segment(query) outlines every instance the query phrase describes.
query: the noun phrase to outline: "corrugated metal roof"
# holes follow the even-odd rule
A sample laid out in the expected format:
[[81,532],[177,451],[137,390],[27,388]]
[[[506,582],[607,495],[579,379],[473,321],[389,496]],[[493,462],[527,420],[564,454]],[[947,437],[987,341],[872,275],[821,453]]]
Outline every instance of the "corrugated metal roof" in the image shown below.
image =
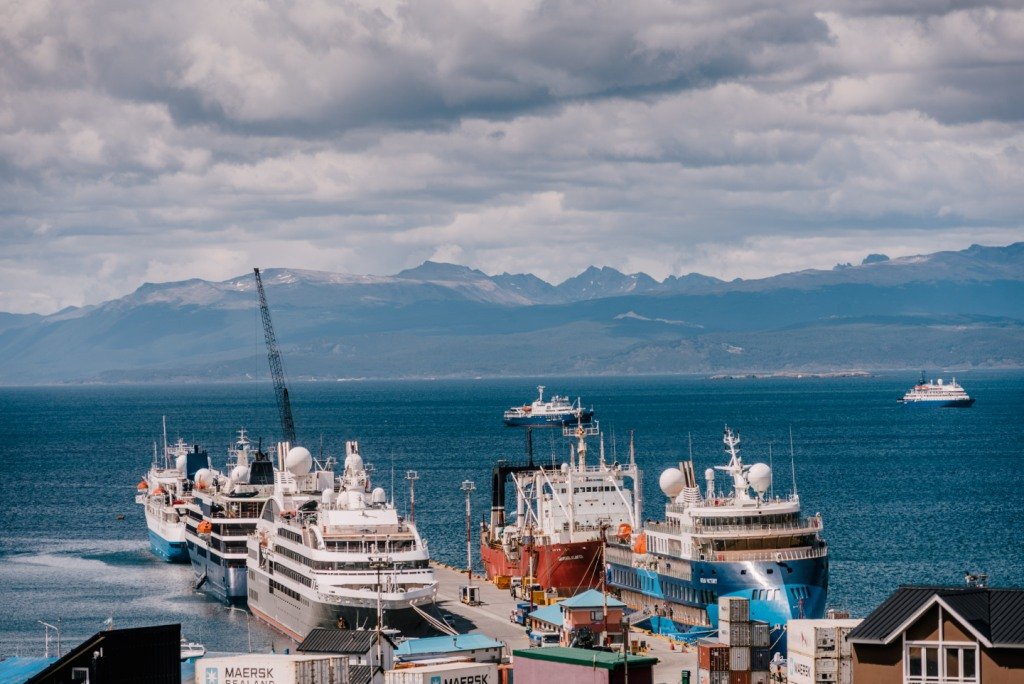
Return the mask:
[[990,604],[991,626],[991,640],[993,644],[1024,645],[1024,590],[1020,589],[997,590],[992,593]]
[[57,658],[35,657],[20,657],[14,656],[0,661],[0,684],[21,684],[31,677],[44,669],[57,660]]
[[[609,670],[619,669],[625,663],[621,652],[610,652],[567,647],[547,647],[542,648],[523,649],[514,651],[512,657],[564,663],[595,668],[598,667]],[[659,662],[657,657],[629,655],[628,660],[629,667],[646,666],[653,666]]]
[[958,620],[972,628],[985,639],[994,644],[1024,646],[1024,589],[996,589],[969,587],[903,586],[891,595],[848,635],[851,642],[888,642],[894,635],[895,631],[924,606],[937,597],[946,604]]
[[924,605],[935,593],[935,587],[900,587],[862,621],[860,625],[851,631],[849,638],[851,642],[860,640],[869,641],[883,641],[908,618]]
[[352,684],[370,684],[372,679],[372,670],[371,666],[363,665],[349,665],[349,682]]
[[527,616],[532,619],[536,619],[555,626],[561,627],[564,623],[562,610],[558,604],[546,606],[537,609]]
[[503,643],[485,635],[479,634],[462,634],[453,636],[445,636],[410,639],[401,643],[395,652],[399,657],[414,655],[450,653],[455,652],[494,648],[503,648]]
[[[594,589],[590,589],[568,599],[560,602],[559,605],[571,608],[601,608],[604,604],[604,597],[600,591]],[[610,596],[606,598],[608,607],[625,607],[624,603]]]
[[375,646],[376,632],[368,630],[345,630],[322,628],[316,628],[310,632],[295,651],[302,653],[364,654],[366,654]]

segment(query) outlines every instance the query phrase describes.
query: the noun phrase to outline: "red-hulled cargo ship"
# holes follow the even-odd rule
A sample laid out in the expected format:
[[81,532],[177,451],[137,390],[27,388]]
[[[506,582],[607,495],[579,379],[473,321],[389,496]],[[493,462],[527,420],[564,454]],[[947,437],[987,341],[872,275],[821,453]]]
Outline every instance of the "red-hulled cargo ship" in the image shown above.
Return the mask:
[[[597,465],[588,465],[586,437],[600,435],[598,424],[566,427],[563,434],[577,439],[576,449],[570,448],[569,462],[556,466],[525,465],[510,466],[502,462],[495,466],[492,476],[492,509],[489,523],[483,523],[481,530],[481,558],[488,578],[492,580],[500,576],[534,577],[533,582],[560,595],[569,595],[600,584],[602,571],[602,535],[628,535],[637,525],[641,508],[640,479],[631,443],[629,464],[606,463],[602,446]],[[509,522],[505,521],[505,483],[510,477],[516,492],[516,514]]]

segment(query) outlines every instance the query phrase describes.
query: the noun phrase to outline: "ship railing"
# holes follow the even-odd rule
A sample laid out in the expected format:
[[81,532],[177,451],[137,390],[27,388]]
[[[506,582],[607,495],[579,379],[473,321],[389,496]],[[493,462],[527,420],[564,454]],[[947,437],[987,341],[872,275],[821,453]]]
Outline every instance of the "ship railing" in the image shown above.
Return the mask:
[[808,533],[820,531],[822,527],[821,521],[815,517],[803,519],[794,523],[775,523],[736,525],[688,525],[652,522],[645,523],[645,528],[654,531],[672,534],[680,534],[684,533],[699,536],[713,536],[727,534],[750,534],[795,533]]
[[788,561],[803,560],[823,557],[827,555],[828,551],[827,545],[823,544],[817,547],[800,547],[788,549],[753,551],[723,551],[715,552],[710,560],[739,561]]

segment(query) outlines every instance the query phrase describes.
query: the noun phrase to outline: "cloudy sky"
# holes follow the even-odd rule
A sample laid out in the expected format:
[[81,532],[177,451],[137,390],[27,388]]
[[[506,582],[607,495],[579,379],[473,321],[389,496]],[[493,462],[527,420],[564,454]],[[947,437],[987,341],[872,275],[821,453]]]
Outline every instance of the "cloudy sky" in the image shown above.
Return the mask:
[[147,280],[226,279],[260,264],[385,275],[430,259],[461,263],[489,272],[532,272],[556,283],[593,263],[662,277],[696,271],[721,277],[750,277],[862,259],[869,251],[900,255],[1024,240],[1024,13],[1019,2],[972,3],[949,0],[752,1],[526,1],[494,0],[349,2],[68,0],[0,0],[0,311],[45,312],[122,296]]

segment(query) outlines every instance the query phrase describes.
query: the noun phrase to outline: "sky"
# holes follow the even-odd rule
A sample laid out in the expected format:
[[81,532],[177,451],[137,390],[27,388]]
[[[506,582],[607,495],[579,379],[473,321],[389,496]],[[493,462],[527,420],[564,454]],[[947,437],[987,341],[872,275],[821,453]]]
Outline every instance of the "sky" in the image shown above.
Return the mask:
[[731,280],[859,261],[871,252],[897,256],[1024,240],[1024,10],[1019,2],[972,3],[955,0],[601,1],[278,1],[0,0],[0,311],[46,313],[123,296],[145,282],[231,278],[259,265],[388,275],[430,259],[463,264],[491,274],[531,272],[555,284],[594,264],[663,277],[698,272]]

